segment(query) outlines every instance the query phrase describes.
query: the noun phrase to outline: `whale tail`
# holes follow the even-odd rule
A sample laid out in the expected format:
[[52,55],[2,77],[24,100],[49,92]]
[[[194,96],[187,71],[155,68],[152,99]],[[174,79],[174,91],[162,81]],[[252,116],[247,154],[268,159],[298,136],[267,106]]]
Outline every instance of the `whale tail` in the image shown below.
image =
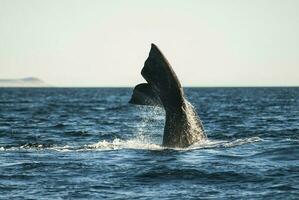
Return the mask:
[[143,83],[138,85],[134,88],[132,97],[129,103],[140,105],[159,106],[164,108],[166,112],[166,120],[163,139],[163,146],[180,147],[186,147],[203,138],[205,138],[203,127],[199,119],[195,110],[191,105],[184,97],[184,93],[180,83],[176,75],[168,61],[156,45],[152,44],[150,52],[148,57],[141,72],[147,83]]
[[163,106],[166,111],[171,110],[176,110],[182,106],[184,101],[183,92],[181,85],[177,77],[169,63],[165,57],[155,44],[152,44],[150,52],[148,57],[141,72],[142,75],[148,83],[143,83],[138,85],[134,88],[132,97],[129,103],[140,105]]

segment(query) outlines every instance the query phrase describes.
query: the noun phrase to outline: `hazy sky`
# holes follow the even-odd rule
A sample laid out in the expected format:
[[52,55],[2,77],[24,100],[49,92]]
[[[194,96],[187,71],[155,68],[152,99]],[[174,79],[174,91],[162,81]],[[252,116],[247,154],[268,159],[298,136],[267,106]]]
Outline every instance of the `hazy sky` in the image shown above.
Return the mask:
[[237,86],[276,85],[299,85],[299,0],[292,0],[188,0],[177,1],[173,0],[131,0],[108,0],[104,1],[96,0],[0,0],[0,78],[19,78],[31,76],[39,77],[51,85],[62,86],[133,86],[143,80],[140,73],[149,52],[151,43],[155,43],[167,57],[184,86]]

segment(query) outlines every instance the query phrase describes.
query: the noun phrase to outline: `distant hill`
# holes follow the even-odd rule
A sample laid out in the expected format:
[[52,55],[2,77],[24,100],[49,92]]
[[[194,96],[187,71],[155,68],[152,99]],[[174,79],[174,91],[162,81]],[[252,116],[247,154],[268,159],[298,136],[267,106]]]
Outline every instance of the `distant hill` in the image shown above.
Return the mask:
[[17,79],[0,79],[0,87],[48,87],[50,86],[41,80],[37,78],[33,77],[25,77],[27,78]]

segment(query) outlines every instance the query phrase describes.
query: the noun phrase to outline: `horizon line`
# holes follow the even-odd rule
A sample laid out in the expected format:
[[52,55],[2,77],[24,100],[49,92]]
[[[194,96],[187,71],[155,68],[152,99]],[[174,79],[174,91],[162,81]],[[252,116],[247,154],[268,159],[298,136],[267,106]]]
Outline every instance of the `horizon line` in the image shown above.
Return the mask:
[[[217,85],[203,86],[205,85],[200,86],[188,85],[181,88],[285,88],[290,87],[294,88],[295,87],[299,87],[299,85],[221,85]],[[102,86],[23,86],[1,87],[0,85],[0,89],[5,88],[59,88],[57,89],[62,88],[133,88],[136,86],[122,86],[108,85],[104,85]]]

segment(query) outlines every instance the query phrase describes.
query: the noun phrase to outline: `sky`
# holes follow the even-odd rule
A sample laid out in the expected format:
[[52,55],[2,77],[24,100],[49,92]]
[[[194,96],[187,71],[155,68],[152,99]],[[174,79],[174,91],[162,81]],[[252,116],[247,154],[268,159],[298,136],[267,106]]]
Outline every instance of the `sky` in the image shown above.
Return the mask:
[[172,66],[183,86],[299,86],[299,0],[159,0],[18,0],[0,0],[0,79],[32,77],[37,77],[51,85],[71,87],[127,86],[132,87],[137,84],[144,81],[140,73],[149,52],[151,43],[155,43],[162,51]]

